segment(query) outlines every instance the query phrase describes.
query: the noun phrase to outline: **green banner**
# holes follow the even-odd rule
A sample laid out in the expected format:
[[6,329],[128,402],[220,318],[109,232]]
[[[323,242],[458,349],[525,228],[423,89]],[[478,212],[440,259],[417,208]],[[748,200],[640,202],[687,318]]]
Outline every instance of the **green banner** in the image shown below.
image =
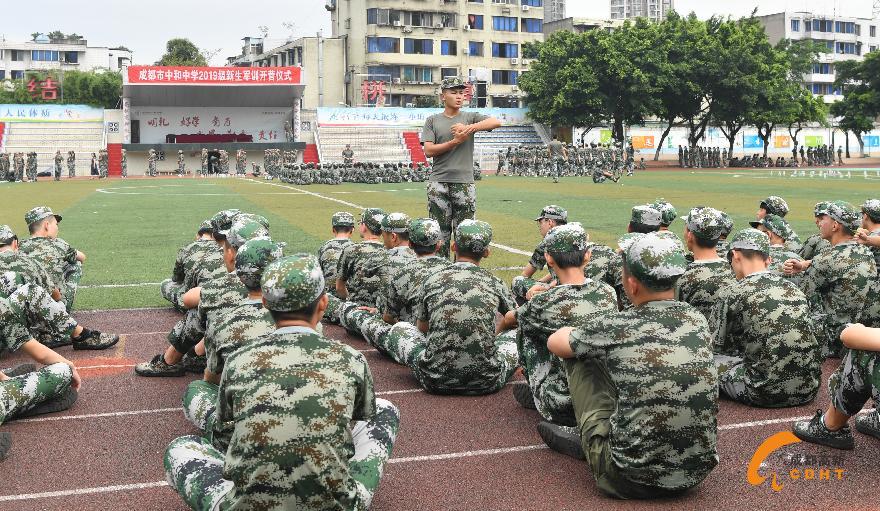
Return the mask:
[[805,136],[805,145],[808,147],[817,147],[823,144],[823,136]]
[[600,143],[603,144],[607,144],[611,142],[612,138],[612,133],[610,129],[601,129],[600,132]]

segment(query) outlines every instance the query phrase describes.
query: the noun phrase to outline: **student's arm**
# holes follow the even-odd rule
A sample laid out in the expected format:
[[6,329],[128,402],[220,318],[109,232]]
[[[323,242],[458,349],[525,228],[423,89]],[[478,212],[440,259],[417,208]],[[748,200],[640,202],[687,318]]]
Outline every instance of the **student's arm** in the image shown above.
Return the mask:
[[68,365],[72,371],[72,382],[71,387],[75,390],[79,390],[81,385],[81,379],[73,363],[49,348],[32,338],[24,344],[21,349],[35,361],[43,365],[49,365],[57,363],[62,363]]
[[515,310],[510,310],[503,316],[501,320],[496,327],[496,334],[499,334],[505,331],[515,329],[518,325]]
[[200,299],[201,287],[196,287],[191,289],[184,294],[181,299],[183,306],[187,309],[192,309],[197,307],[200,303]]
[[424,321],[420,319],[417,322],[417,327],[423,334],[427,334],[429,329],[429,325],[427,321]]
[[86,255],[82,252],[78,250],[76,252],[76,260],[81,263],[85,262],[86,258]]
[[336,292],[339,297],[344,300],[348,297],[348,293],[345,279],[337,277],[335,285]]
[[470,135],[460,132],[455,135],[453,139],[447,142],[439,144],[432,142],[424,141],[424,151],[426,156],[432,158],[450,151],[459,145],[467,141]]
[[573,358],[575,355],[570,345],[570,337],[571,333],[574,329],[571,327],[563,327],[550,335],[547,345],[550,351],[561,358]]
[[522,277],[529,278],[536,273],[537,269],[538,268],[536,268],[530,264],[527,264],[523,269],[521,273]]
[[851,324],[842,331],[840,335],[840,339],[847,348],[868,351],[880,351],[880,328],[873,328],[867,327],[861,324]]
[[479,131],[490,131],[500,127],[502,125],[501,121],[493,117],[489,117],[472,124],[464,125],[458,124],[453,126],[453,134],[464,134],[468,137]]
[[203,375],[203,380],[209,383],[212,383],[216,385],[219,385],[221,379],[221,375],[214,373],[207,369],[205,369]]

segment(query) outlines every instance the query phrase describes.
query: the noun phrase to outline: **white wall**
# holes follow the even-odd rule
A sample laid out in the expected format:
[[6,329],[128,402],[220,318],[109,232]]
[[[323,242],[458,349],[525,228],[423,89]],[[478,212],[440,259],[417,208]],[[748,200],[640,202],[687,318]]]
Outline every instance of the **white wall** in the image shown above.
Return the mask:
[[[140,143],[165,143],[166,135],[173,134],[246,133],[252,135],[254,143],[273,143],[286,142],[283,126],[283,122],[292,116],[291,109],[281,108],[202,107],[132,107],[131,114],[132,120],[140,120]],[[192,120],[198,117],[198,126],[192,124]],[[187,119],[190,121],[190,125],[180,124]],[[266,139],[260,139],[261,130]],[[155,120],[156,126],[151,126],[150,122]],[[160,121],[167,125],[159,126]],[[270,138],[273,131],[275,138]],[[215,126],[215,116],[217,121]]]

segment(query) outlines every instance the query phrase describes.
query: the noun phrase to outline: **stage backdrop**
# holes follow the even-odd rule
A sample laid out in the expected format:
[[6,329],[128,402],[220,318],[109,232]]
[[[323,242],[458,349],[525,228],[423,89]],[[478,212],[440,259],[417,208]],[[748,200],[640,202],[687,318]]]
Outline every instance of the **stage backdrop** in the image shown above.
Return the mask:
[[290,109],[280,108],[210,107],[131,107],[131,119],[140,121],[140,143],[164,143],[168,134],[182,135],[187,134],[216,134],[243,133],[252,135],[254,143],[273,143],[286,142],[283,124],[285,120],[289,120],[292,114]]

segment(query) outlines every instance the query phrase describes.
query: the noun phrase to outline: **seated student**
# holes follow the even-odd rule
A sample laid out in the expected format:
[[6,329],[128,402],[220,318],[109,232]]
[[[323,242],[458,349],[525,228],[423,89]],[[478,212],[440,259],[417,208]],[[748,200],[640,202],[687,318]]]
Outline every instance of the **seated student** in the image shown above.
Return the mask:
[[680,494],[700,483],[719,462],[716,448],[717,426],[717,379],[706,320],[693,306],[673,300],[675,280],[687,269],[684,256],[674,241],[654,234],[645,234],[632,242],[624,253],[623,285],[634,307],[611,316],[594,318],[578,328],[565,327],[550,336],[548,343],[550,351],[566,360],[570,392],[580,432],[579,437],[557,426],[545,427],[540,433],[551,448],[576,458],[587,458],[599,489],[605,494],[619,498],[655,498]]
[[[799,254],[789,251],[785,246],[786,238],[791,231],[786,221],[782,218],[773,214],[768,214],[756,221],[749,222],[752,227],[764,233],[769,237],[770,243],[769,263],[768,270],[781,275],[785,276],[783,269],[784,262],[791,259],[801,261],[802,259]],[[789,275],[788,277],[794,279],[797,283],[797,278]]]
[[[821,233],[816,232],[806,239],[798,252],[799,256],[805,260],[812,260],[815,256],[831,247],[830,243],[821,237]],[[814,205],[814,213],[815,225],[818,227],[822,216],[826,215],[829,201],[820,201]]]
[[859,243],[870,249],[875,259],[875,263],[878,269],[878,274],[869,292],[861,320],[866,326],[875,327],[880,327],[880,199],[870,199],[861,204],[862,218],[861,228],[857,230],[855,240]]
[[691,210],[685,220],[685,239],[688,249],[692,252],[694,260],[688,264],[688,270],[676,281],[676,299],[691,304],[708,318],[713,306],[717,301],[722,290],[734,282],[735,278],[726,259],[717,256],[716,246],[724,228],[724,220],[720,211],[709,207],[696,207]]
[[324,243],[319,249],[317,255],[324,275],[328,293],[335,296],[336,292],[337,269],[338,261],[344,247],[352,243],[351,238],[354,225],[354,216],[350,213],[342,211],[333,214],[331,218],[331,227],[333,238]]
[[563,326],[577,326],[594,317],[617,313],[617,299],[614,289],[606,283],[595,281],[584,276],[583,269],[591,258],[587,234],[580,225],[569,224],[553,228],[546,236],[544,242],[546,263],[553,269],[559,284],[545,292],[538,294],[517,309],[507,312],[497,329],[498,333],[515,328],[520,365],[528,384],[513,386],[514,397],[523,407],[538,410],[544,420],[558,425],[572,428],[577,425],[571,403],[565,369],[560,359],[547,350],[548,336]]
[[164,463],[168,481],[192,509],[368,509],[390,454],[399,426],[398,410],[389,402],[375,397],[371,372],[362,354],[344,344],[320,336],[315,330],[327,305],[324,279],[316,256],[300,254],[277,260],[265,269],[262,279],[263,302],[274,318],[277,330],[254,340],[229,355],[219,390],[217,417],[210,439],[187,435],[173,440],[165,452]]
[[381,223],[386,214],[383,210],[376,208],[367,208],[362,213],[359,225],[359,231],[362,241],[358,243],[353,243],[345,247],[339,257],[336,287],[337,295],[341,300],[353,302],[365,306],[376,307],[376,297],[381,293],[383,284],[381,279],[382,275],[381,269],[387,261],[387,253],[381,240],[382,228]]
[[[27,369],[17,371],[15,376],[0,371],[0,424],[13,420],[40,414],[61,411],[70,407],[76,400],[81,381],[80,377],[73,363],[40,343],[30,335],[25,325],[25,320],[21,311],[7,300],[0,297],[0,347],[13,352],[21,350],[36,362],[46,366],[37,371],[28,372]],[[6,457],[11,445],[11,435],[4,431],[0,436],[0,461]]]
[[178,250],[171,278],[163,280],[160,286],[160,291],[163,297],[170,302],[180,312],[186,311],[181,302],[182,295],[189,290],[185,283],[187,274],[191,274],[195,265],[199,263],[208,252],[220,252],[219,248],[213,237],[212,225],[210,219],[202,222],[198,230],[195,240]]
[[518,301],[525,301],[528,290],[538,283],[549,283],[553,277],[551,273],[538,280],[532,279],[532,276],[546,265],[544,254],[543,240],[551,229],[557,226],[566,224],[568,215],[565,209],[556,205],[548,205],[543,208],[539,215],[535,220],[538,224],[538,228],[541,235],[542,241],[535,249],[528,263],[520,275],[514,278],[512,284],[512,291]]
[[515,335],[511,332],[495,337],[495,313],[505,314],[514,308],[512,296],[502,282],[490,272],[479,267],[481,260],[489,256],[492,230],[486,222],[467,219],[457,225],[452,246],[456,256],[455,263],[428,276],[422,285],[421,300],[416,311],[417,327],[407,322],[398,322],[383,336],[377,339],[377,345],[399,363],[408,366],[421,386],[428,392],[442,394],[482,395],[497,392],[510,380],[518,363]]
[[217,399],[217,390],[226,361],[232,352],[254,339],[274,331],[274,322],[267,309],[263,307],[260,282],[264,269],[273,262],[283,257],[283,244],[277,243],[268,238],[257,238],[246,241],[235,253],[235,273],[247,289],[247,297],[236,303],[231,303],[226,307],[217,311],[216,316],[207,325],[204,341],[207,359],[204,379],[189,383],[183,399],[184,412],[187,418],[203,432],[210,431],[213,423]]
[[722,292],[721,297],[709,317],[709,323],[715,342],[716,361],[719,367],[719,383],[721,393],[734,400],[753,406],[773,408],[797,406],[813,401],[818,391],[821,372],[819,343],[814,336],[809,316],[809,305],[805,296],[797,287],[782,276],[769,270],[769,239],[766,234],[754,229],[743,229],[731,239],[728,258],[738,280]]
[[[850,417],[859,414],[866,402],[873,396],[876,404],[880,385],[880,329],[867,327],[860,324],[850,324],[841,332],[840,339],[848,351],[834,373],[829,378],[828,387],[831,403],[824,414],[819,410],[810,421],[797,421],[792,426],[792,430],[797,437],[804,441],[839,449],[854,449],[854,439],[848,423]],[[855,422],[856,429],[862,433],[880,439],[880,412],[876,409],[869,413],[856,417]]]
[[[770,196],[760,201],[758,210],[756,213],[756,219],[760,220],[768,214],[776,215],[781,218],[785,217],[789,211],[789,206],[785,200],[778,196]],[[786,237],[785,248],[791,252],[799,253],[801,246],[801,241],[797,233],[789,227],[789,231]]]

